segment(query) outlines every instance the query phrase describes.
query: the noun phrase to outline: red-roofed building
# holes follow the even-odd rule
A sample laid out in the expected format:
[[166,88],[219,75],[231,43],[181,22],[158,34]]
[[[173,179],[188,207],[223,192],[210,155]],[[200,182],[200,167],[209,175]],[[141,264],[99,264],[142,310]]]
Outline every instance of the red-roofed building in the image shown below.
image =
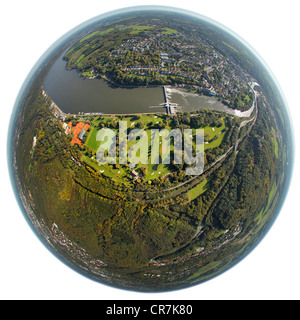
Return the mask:
[[72,130],[72,122],[69,122],[69,123],[66,129],[65,133],[68,135]]
[[85,124],[84,129],[86,131],[89,129],[90,125],[89,124]]
[[[81,140],[86,132],[90,126],[89,124],[85,124],[82,122],[81,122],[76,125],[76,126],[72,128],[72,132],[74,136],[71,143],[73,147],[75,144],[82,145],[82,141]],[[72,125],[71,121],[69,124],[69,126],[71,122],[71,126]],[[80,139],[79,137],[80,135]]]

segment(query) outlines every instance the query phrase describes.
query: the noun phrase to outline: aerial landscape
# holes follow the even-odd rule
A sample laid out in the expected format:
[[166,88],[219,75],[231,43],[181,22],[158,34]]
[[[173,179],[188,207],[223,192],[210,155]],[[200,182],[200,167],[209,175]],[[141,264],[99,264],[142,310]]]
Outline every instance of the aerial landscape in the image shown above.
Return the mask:
[[75,32],[52,49],[28,84],[17,106],[11,136],[11,169],[13,173],[15,188],[28,221],[39,237],[54,254],[71,267],[90,278],[112,286],[139,291],[159,291],[179,289],[204,282],[226,271],[251,252],[271,227],[280,210],[286,194],[291,174],[292,140],[290,122],[284,101],[272,77],[259,59],[243,42],[213,23],[188,14],[162,10],[142,10],[135,9],[101,18]]

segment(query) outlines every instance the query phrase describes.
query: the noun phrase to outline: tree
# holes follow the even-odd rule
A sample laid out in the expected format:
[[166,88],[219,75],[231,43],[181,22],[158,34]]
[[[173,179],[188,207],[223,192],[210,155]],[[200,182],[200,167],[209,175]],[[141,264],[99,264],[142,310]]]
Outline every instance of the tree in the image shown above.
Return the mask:
[[136,128],[141,129],[144,127],[144,123],[142,121],[138,121],[135,125]]

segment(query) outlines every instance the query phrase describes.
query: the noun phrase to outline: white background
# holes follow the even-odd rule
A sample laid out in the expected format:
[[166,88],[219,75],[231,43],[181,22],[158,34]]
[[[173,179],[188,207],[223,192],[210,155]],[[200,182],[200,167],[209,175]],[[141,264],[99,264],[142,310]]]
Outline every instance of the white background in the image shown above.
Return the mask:
[[[299,20],[300,4],[298,0],[253,0],[249,1],[231,0],[187,0],[183,1],[171,0],[132,1],[54,0],[41,1],[35,0],[10,0],[1,3],[0,24],[0,60],[1,148],[0,183],[1,209],[0,248],[0,299],[9,299],[155,299],[300,299],[300,267],[299,232],[300,228],[299,209],[299,170],[298,166],[299,118],[300,113],[299,94],[300,90],[299,41],[300,24]],[[48,251],[35,236],[23,217],[13,194],[7,170],[6,149],[6,139],[10,117],[15,100],[22,84],[30,70],[42,54],[60,37],[79,24],[97,15],[120,8],[142,4],[163,5],[178,7],[199,13],[215,20],[237,33],[253,47],[267,63],[277,79],[286,97],[294,123],[296,154],[293,178],[290,190],[284,206],[272,229],[254,251],[236,266],[220,276],[199,286],[173,292],[149,294],[124,291],[99,284],[78,274],[63,264]]]

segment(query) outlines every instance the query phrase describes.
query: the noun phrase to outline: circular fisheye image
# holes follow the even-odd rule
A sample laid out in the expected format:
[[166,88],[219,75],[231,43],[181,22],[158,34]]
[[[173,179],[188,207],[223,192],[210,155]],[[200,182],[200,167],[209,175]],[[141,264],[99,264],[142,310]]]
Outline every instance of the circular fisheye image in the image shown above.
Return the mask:
[[285,101],[273,77],[257,54],[242,40],[222,26],[204,17],[179,9],[160,7],[136,7],[102,15],[81,25],[55,43],[40,60],[26,80],[16,102],[11,121],[8,144],[8,160],[12,183],[22,211],[37,236],[55,256],[72,268],[91,279],[120,288],[146,292],[175,290],[199,284],[223,273],[249,254],[269,230],[279,213],[287,193],[292,172],[293,152],[293,139],[290,119]]

